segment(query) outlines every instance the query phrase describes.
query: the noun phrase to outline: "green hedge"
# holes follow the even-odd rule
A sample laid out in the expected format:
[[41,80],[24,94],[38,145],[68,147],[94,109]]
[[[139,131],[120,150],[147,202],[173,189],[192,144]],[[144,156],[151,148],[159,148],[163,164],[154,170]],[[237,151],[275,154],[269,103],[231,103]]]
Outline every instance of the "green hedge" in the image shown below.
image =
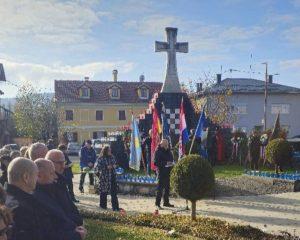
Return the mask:
[[289,142],[281,138],[277,138],[279,139],[275,139],[269,142],[266,148],[266,157],[268,161],[269,162],[273,164],[282,165],[287,165],[287,163],[289,163],[292,157],[292,148]]
[[203,239],[218,240],[224,239],[239,240],[256,240],[261,239],[268,240],[272,240],[293,239],[288,236],[287,237],[281,236],[277,236],[265,233],[259,229],[248,226],[231,225],[224,221],[205,217],[200,217],[195,221],[191,221],[189,216],[173,215],[160,215],[156,216],[152,214],[126,215],[123,216],[117,213],[103,212],[94,212],[83,210],[81,212],[84,218],[100,220],[106,222],[111,222],[129,225],[149,227],[168,231],[173,229],[180,234],[185,234]]

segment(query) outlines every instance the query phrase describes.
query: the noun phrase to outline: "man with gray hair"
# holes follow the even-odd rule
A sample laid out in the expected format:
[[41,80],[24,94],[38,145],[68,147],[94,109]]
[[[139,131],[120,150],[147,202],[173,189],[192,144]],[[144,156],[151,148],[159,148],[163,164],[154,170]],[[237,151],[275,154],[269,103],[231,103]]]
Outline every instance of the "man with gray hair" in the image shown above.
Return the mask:
[[80,240],[85,238],[86,234],[86,229],[82,226],[77,226],[71,219],[67,217],[64,211],[53,196],[52,193],[52,189],[54,186],[54,182],[57,178],[54,165],[52,161],[43,159],[37,159],[35,162],[38,167],[38,177],[36,189],[34,195],[37,200],[47,209],[52,220],[55,224],[57,232],[57,234],[65,240]]
[[52,161],[54,165],[57,178],[56,182],[54,183],[53,194],[55,198],[58,203],[62,208],[67,216],[74,222],[75,222],[77,226],[82,226],[83,224],[83,220],[68,191],[67,186],[67,182],[64,176],[63,177],[63,173],[65,169],[65,158],[63,152],[59,150],[55,149],[48,151],[45,158],[46,159]]
[[28,159],[19,157],[14,159],[8,166],[8,182],[6,190],[8,195],[7,196],[6,203],[7,207],[11,208],[13,212],[14,217],[13,232],[13,239],[31,240],[30,239],[42,240],[45,233],[42,224],[41,226],[43,216],[41,214],[43,210],[36,202],[32,194],[36,186],[37,177],[38,171],[36,164],[32,161]]
[[30,146],[28,152],[29,150],[29,156],[32,161],[33,161],[39,158],[45,158],[46,153],[47,155],[48,150],[47,146],[43,143],[38,142],[36,143],[35,143]]

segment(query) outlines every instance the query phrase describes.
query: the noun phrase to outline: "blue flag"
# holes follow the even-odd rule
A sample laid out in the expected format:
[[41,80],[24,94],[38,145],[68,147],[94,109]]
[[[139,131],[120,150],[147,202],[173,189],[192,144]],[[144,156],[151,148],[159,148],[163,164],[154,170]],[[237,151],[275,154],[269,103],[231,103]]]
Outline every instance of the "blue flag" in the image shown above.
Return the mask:
[[199,120],[197,126],[195,133],[195,137],[198,138],[202,137],[203,131],[203,129],[206,125],[206,119],[205,115],[204,108],[203,108],[202,112],[201,112]]
[[141,170],[140,169],[140,161],[142,156],[142,152],[140,140],[140,136],[138,126],[136,119],[135,120],[132,114],[132,130],[131,134],[130,151],[130,157],[129,166],[137,171]]

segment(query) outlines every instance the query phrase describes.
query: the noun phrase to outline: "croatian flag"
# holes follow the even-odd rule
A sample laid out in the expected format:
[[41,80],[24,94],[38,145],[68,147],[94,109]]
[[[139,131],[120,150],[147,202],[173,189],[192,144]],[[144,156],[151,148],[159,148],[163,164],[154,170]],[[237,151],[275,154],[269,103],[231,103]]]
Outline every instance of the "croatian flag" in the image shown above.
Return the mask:
[[178,152],[179,154],[179,160],[185,153],[185,145],[188,141],[189,140],[189,136],[187,127],[186,122],[184,109],[183,104],[183,98],[181,102],[180,113],[180,129],[179,146]]

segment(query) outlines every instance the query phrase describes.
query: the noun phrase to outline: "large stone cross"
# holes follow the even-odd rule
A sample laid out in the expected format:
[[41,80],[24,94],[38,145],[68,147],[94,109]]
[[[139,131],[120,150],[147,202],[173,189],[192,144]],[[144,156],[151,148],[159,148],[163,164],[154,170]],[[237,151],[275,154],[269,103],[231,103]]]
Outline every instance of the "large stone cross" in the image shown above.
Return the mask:
[[155,44],[155,52],[163,52],[163,51],[167,52],[168,56],[167,63],[167,68],[165,80],[161,92],[176,93],[181,92],[181,88],[179,82],[177,70],[176,52],[188,53],[188,44],[187,42],[183,42],[181,43],[177,42],[177,28],[174,28],[168,27],[164,30],[166,30],[167,36],[167,42],[162,42],[156,41]]

